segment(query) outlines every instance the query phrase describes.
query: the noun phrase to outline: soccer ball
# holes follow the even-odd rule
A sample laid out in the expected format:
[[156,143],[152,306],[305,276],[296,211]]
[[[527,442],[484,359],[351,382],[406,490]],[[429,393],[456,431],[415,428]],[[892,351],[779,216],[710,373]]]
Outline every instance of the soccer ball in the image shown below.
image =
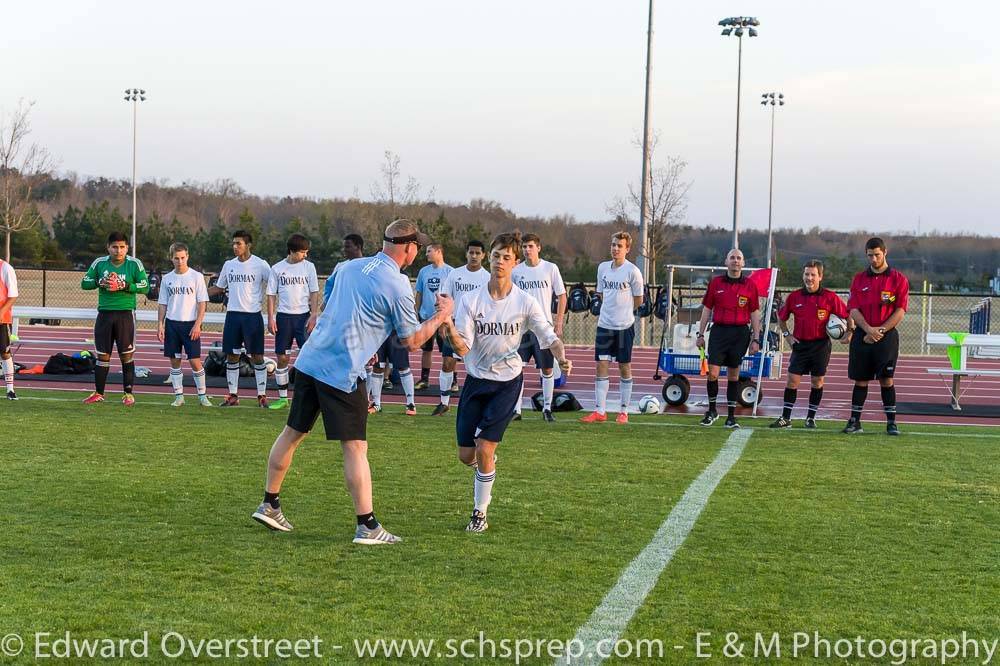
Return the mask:
[[658,414],[660,411],[660,402],[654,395],[645,395],[639,400],[638,407],[641,414]]
[[826,326],[826,331],[830,339],[839,340],[845,336],[848,327],[845,320],[834,314],[831,314],[828,319]]
[[268,376],[273,375],[277,367],[276,362],[272,359],[268,357],[264,357],[264,362]]

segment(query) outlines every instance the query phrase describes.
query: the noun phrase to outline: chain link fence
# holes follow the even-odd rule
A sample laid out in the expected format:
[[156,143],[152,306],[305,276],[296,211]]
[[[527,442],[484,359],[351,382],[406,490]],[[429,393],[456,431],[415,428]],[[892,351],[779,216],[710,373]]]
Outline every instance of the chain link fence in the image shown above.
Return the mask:
[[[911,291],[908,312],[900,327],[901,353],[944,355],[945,348],[926,346],[926,333],[933,332],[969,331],[971,312],[985,302],[992,304],[987,330],[1000,333],[1000,309],[997,297],[986,294],[967,294],[920,292]],[[20,296],[17,304],[24,306],[97,308],[97,291],[82,291],[80,284],[85,272],[79,271],[36,269],[17,269]],[[673,299],[675,308],[674,323],[696,325],[701,315],[701,300],[705,288],[685,287],[674,288]],[[564,328],[564,340],[571,344],[591,345],[595,338],[597,317],[587,313],[569,313]],[[637,322],[637,345],[659,347],[665,323],[654,317],[648,317]],[[137,308],[156,311],[156,303],[139,295]],[[90,325],[93,321],[76,321],[62,320],[60,325]],[[208,312],[225,312],[221,304],[208,303]],[[139,322],[140,327],[153,328],[153,322]],[[783,299],[791,290],[779,290]],[[836,345],[834,353],[847,353]],[[846,301],[847,293],[837,292]],[[592,290],[595,285],[589,284],[586,289]]]

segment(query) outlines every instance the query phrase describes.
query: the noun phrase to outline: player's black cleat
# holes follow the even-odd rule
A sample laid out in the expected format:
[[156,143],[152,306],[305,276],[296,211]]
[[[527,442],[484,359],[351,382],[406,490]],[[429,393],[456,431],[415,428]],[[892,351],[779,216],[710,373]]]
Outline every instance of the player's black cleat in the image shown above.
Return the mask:
[[423,390],[429,388],[429,380],[420,379],[414,386],[414,390]]
[[792,423],[788,420],[783,417],[779,417],[769,425],[769,428],[774,429],[787,429],[792,427]]
[[861,424],[860,420],[851,417],[842,431],[845,434],[860,434],[864,432]]
[[444,414],[449,411],[450,407],[442,403],[438,403],[438,405],[434,409],[431,414],[431,416],[440,416]]
[[16,393],[12,390],[7,392],[6,397],[9,400],[14,401],[18,400]]
[[886,428],[887,432],[887,435],[892,436],[900,436],[900,432],[898,426],[894,423],[889,423]]
[[804,423],[804,427],[807,429],[817,429],[817,425],[814,418],[807,418]]
[[700,425],[705,426],[711,426],[719,417],[718,413],[713,411],[707,412],[699,423]]
[[551,410],[544,410],[542,416],[544,421],[548,423],[556,422],[554,416]]
[[519,412],[515,412],[513,418],[512,416],[512,421],[518,421],[522,420],[522,414]]
[[724,424],[725,428],[732,429],[740,429],[741,427],[734,417],[727,417],[727,418]]

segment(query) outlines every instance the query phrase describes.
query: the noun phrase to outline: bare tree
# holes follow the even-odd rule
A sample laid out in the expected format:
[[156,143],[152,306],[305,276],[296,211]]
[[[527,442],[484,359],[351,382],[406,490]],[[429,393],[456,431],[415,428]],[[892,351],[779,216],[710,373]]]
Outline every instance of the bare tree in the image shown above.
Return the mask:
[[[655,134],[650,147],[651,172],[650,209],[648,234],[650,251],[643,257],[648,261],[650,280],[655,281],[657,261],[664,258],[675,238],[677,226],[685,219],[687,208],[687,196],[691,183],[682,179],[687,162],[675,156],[667,156],[665,165],[657,165],[655,151],[660,138]],[[634,184],[628,184],[628,195],[616,197],[606,209],[619,223],[638,228],[642,188]],[[643,145],[639,138],[632,142],[641,150]]]
[[50,177],[54,164],[47,150],[34,143],[27,142],[31,129],[29,116],[34,103],[20,100],[17,107],[10,116],[0,117],[0,230],[5,234],[5,259],[9,262],[11,254],[11,235],[16,232],[28,230],[41,222],[41,215],[32,203],[33,190]]
[[[401,160],[398,155],[387,149],[384,153],[384,161],[380,167],[381,179],[373,183],[370,187],[371,196],[376,203],[389,205],[391,217],[396,217],[397,211],[397,205],[411,205],[421,202],[420,183],[412,176],[408,176],[404,185],[400,164]],[[428,199],[433,199],[435,190],[431,189],[428,195]]]

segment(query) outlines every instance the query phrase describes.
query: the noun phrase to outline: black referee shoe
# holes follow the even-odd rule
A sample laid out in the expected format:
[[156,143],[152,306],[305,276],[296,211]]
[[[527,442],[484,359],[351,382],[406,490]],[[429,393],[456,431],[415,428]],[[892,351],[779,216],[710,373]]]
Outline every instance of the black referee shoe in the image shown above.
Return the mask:
[[792,423],[788,420],[783,417],[779,417],[769,425],[769,428],[774,429],[786,429],[792,427]]
[[730,429],[740,429],[741,427],[734,417],[727,417],[723,427]]
[[842,432],[845,434],[861,434],[864,432],[861,423],[858,419],[851,418],[847,423]]
[[707,412],[699,423],[700,425],[705,426],[711,426],[719,417],[718,413],[713,411]]
[[897,425],[894,423],[889,423],[886,428],[887,432],[887,435],[892,436],[900,436],[900,432]]

